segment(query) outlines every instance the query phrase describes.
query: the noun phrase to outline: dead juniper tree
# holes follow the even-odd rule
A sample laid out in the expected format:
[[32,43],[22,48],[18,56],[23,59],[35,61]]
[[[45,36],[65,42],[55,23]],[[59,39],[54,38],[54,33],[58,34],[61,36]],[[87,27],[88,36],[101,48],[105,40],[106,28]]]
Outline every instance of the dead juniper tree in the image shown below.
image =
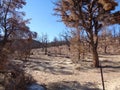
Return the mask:
[[103,30],[101,30],[101,33],[99,37],[99,46],[103,51],[104,55],[105,54],[109,53],[107,49],[108,49],[108,48],[113,42],[112,43],[113,37],[112,39],[112,34],[111,30],[110,30],[107,28],[103,28]]
[[[14,50],[14,48],[11,48],[11,44],[12,45],[14,40],[25,39],[32,38],[30,37],[34,36],[34,33],[30,31],[29,26],[28,28],[27,23],[30,21],[28,20],[24,20],[23,18],[25,14],[24,12],[20,11],[19,10],[23,8],[23,7],[26,3],[25,0],[0,0],[0,74],[3,74],[3,78],[0,77],[1,80],[4,79],[3,82],[1,83],[0,81],[0,86],[2,86],[5,88],[1,90],[26,90],[25,87],[26,83],[27,85],[26,81],[28,81],[28,77],[24,76],[25,74],[25,73],[20,67],[22,66],[12,62],[12,61],[9,57],[11,54],[11,50]],[[17,48],[19,48],[18,46]],[[13,60],[13,57],[12,58]]]
[[119,4],[113,0],[59,0],[55,3],[56,7],[54,9],[56,13],[55,14],[55,15],[59,15],[64,23],[66,24],[66,26],[78,29],[81,29],[81,27],[83,31],[85,31],[86,38],[88,43],[90,44],[93,58],[93,66],[95,67],[99,67],[99,59],[97,50],[98,44],[98,34],[101,29],[104,25],[108,25],[118,23],[120,23],[120,12],[110,12],[115,9],[115,7]]
[[74,63],[78,63],[80,61],[81,57],[82,49],[83,49],[81,43],[80,35],[80,31],[78,30],[74,31],[76,30],[73,31],[72,29],[71,33],[72,37],[71,35],[70,44],[71,51],[72,57],[71,55],[72,60]]
[[[5,56],[7,56],[7,54],[9,50],[8,48],[11,48],[9,47],[11,46],[6,44],[11,43],[15,40],[20,39],[24,39],[22,38],[26,39],[30,38],[35,35],[35,33],[30,31],[29,26],[28,28],[27,23],[29,23],[29,19],[25,20],[23,18],[25,15],[25,13],[21,11],[18,11],[23,8],[23,7],[26,3],[25,0],[3,0],[1,1],[0,12],[0,33],[1,31],[0,36],[1,36],[0,43],[0,53],[1,53],[0,57]],[[2,61],[1,58],[0,59],[0,61]],[[13,49],[12,47],[11,49]]]

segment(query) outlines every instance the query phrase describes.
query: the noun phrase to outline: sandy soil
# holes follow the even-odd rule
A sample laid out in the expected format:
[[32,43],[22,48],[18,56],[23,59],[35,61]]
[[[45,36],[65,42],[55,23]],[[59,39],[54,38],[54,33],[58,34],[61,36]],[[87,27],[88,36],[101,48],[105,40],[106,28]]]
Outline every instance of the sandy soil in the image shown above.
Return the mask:
[[[25,63],[25,69],[27,73],[30,73],[39,84],[46,84],[49,89],[47,90],[103,90],[102,87],[100,70],[99,68],[97,69],[91,67],[92,62],[91,59],[83,60],[76,64],[73,64],[69,58],[55,57],[48,56],[42,55],[34,55]],[[120,55],[100,55],[100,61],[102,66],[104,77],[105,90],[120,90]]]

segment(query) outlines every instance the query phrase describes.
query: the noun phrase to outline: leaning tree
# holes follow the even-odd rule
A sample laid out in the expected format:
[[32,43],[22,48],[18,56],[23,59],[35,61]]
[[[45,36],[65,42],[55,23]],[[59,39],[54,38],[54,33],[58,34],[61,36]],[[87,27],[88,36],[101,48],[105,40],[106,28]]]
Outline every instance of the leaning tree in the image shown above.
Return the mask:
[[95,67],[99,67],[99,59],[97,50],[98,42],[98,34],[101,29],[104,25],[109,25],[113,24],[120,23],[120,12],[110,12],[115,9],[115,7],[119,4],[113,0],[59,0],[55,3],[56,7],[54,9],[56,13],[55,14],[60,16],[62,20],[66,25],[66,26],[70,27],[75,28],[78,30],[82,30],[86,33],[85,35],[88,42],[91,46],[92,56],[93,54],[93,66]]

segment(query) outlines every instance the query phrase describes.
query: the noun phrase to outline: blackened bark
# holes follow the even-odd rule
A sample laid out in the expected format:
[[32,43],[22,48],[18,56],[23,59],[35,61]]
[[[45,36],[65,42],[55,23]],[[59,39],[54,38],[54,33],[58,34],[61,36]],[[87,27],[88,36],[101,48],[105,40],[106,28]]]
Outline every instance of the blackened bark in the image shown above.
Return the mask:
[[107,44],[104,48],[104,52],[106,55],[107,51]]
[[97,50],[98,44],[98,38],[97,33],[95,33],[94,37],[92,33],[91,36],[90,40],[91,42],[90,41],[91,48],[93,59],[93,67],[97,67],[95,68],[99,67],[99,58]]
[[97,51],[97,48],[93,47],[92,49],[93,61],[93,67],[99,67],[99,59]]

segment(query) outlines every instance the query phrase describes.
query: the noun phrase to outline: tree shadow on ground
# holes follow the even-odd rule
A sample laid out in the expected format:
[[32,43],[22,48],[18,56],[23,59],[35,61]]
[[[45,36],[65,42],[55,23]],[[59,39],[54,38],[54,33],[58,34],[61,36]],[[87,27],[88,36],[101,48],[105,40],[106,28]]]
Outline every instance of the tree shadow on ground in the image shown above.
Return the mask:
[[96,70],[98,69],[93,67],[93,63],[92,60],[82,60],[77,63],[77,67],[75,67],[75,70],[82,72],[87,72],[91,70],[94,71],[92,70]]
[[84,84],[80,84],[79,82],[75,81],[63,81],[59,82],[49,83],[47,86],[47,90],[100,90],[96,84],[89,82],[88,82]]
[[28,61],[24,63],[26,63],[25,66],[26,67],[33,70],[42,71],[54,74],[58,75],[59,74],[67,75],[71,75],[74,73],[72,72],[71,71],[66,69],[68,67],[60,66],[54,66],[52,62],[53,61],[51,61],[47,59],[42,60],[44,59],[40,60],[41,59],[32,59],[34,60],[30,59],[28,60],[26,60]]
[[48,60],[49,62],[50,59],[43,58],[39,57],[29,57],[29,59],[35,59],[44,60]]
[[113,72],[120,73],[120,61],[116,61],[112,60],[114,61],[106,60],[102,60],[104,61],[101,61],[102,66],[101,66],[104,70],[105,73]]
[[[106,59],[99,62],[101,63],[101,66],[104,72],[106,73],[109,73],[109,72],[116,72],[116,73],[120,73],[120,61],[119,60],[108,60]],[[94,68],[94,67],[92,67],[92,61],[87,61],[85,60],[84,63],[83,62],[82,63],[80,62],[80,65],[81,65],[80,67],[74,68],[79,71],[86,72],[91,70],[91,71],[98,72],[100,71],[99,68]],[[82,65],[81,65],[82,64]]]
[[[70,75],[74,74],[74,73],[73,68],[69,67],[68,64],[69,63],[65,63],[66,61],[60,59],[60,61],[54,60],[51,59],[53,58],[44,58],[38,57],[40,58],[31,58],[25,62],[24,61],[25,68],[28,68],[33,70],[42,71],[49,73],[55,74],[58,75],[62,74],[63,75]],[[109,60],[105,59],[105,60],[100,61],[102,65],[103,71],[106,73],[112,72],[116,72],[119,73],[120,71],[120,62],[118,59],[117,61],[113,60]],[[90,60],[84,60],[81,62],[77,64],[81,65],[75,68],[74,69],[79,71],[82,72],[86,72],[91,70],[91,71],[95,72],[99,72],[98,67],[97,69],[92,67],[91,64],[92,66],[92,61]],[[71,65],[73,64],[72,62]]]

